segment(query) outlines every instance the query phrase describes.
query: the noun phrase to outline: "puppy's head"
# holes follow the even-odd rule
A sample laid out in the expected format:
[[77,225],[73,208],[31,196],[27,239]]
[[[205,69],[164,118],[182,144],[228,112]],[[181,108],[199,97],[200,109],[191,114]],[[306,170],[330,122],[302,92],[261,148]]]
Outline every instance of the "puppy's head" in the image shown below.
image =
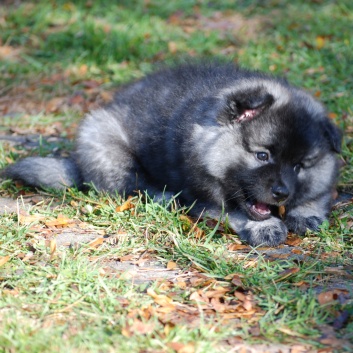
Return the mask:
[[235,163],[228,166],[223,183],[228,202],[246,211],[250,218],[257,220],[263,220],[276,213],[280,205],[291,207],[310,202],[324,193],[331,193],[332,189],[337,177],[337,160],[335,153],[340,152],[341,134],[337,127],[329,121],[322,106],[309,95],[302,91],[279,82],[270,80],[251,85],[233,90],[229,89],[226,93],[225,108],[219,116],[219,122],[224,125],[228,125],[241,138],[237,143],[237,149],[241,143],[242,155]]

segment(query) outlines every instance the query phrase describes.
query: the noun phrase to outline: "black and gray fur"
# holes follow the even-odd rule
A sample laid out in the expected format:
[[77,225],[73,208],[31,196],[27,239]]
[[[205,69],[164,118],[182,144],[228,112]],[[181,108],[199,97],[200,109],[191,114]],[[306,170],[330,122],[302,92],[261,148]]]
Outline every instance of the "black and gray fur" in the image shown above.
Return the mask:
[[[75,185],[79,187],[86,183],[93,183],[97,189],[129,195],[139,189],[161,199],[164,189],[167,195],[180,194],[180,202],[189,205],[197,201],[192,211],[195,215],[203,211],[213,217],[220,217],[223,207],[230,224],[238,233],[242,239],[253,245],[261,244],[275,246],[285,241],[288,230],[302,234],[308,229],[316,230],[329,213],[338,170],[336,153],[340,151],[341,135],[338,129],[330,122],[322,105],[302,90],[292,87],[285,81],[259,73],[242,70],[229,64],[205,64],[199,65],[187,65],[158,72],[128,86],[119,92],[111,105],[92,112],[86,116],[79,127],[76,152],[71,159],[62,159],[30,157],[8,167],[3,174],[7,177],[21,180],[33,186],[48,186],[58,188]],[[287,215],[283,221],[278,215],[279,205],[285,205]]]

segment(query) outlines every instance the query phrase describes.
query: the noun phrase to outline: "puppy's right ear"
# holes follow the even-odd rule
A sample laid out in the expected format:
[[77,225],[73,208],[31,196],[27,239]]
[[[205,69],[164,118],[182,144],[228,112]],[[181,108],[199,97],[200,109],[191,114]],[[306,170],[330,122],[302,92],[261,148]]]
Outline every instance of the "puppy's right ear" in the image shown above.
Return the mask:
[[241,123],[245,121],[249,121],[256,117],[264,110],[273,104],[274,100],[273,96],[267,92],[265,92],[261,89],[252,90],[232,93],[226,96],[226,104],[225,108],[218,118],[221,123]]

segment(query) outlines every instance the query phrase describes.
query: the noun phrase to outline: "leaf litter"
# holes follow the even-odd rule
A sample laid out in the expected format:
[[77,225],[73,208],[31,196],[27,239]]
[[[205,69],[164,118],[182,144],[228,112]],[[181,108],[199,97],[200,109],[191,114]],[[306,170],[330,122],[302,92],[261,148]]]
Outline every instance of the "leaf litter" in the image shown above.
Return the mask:
[[[101,259],[92,254],[104,246],[113,246],[118,243],[113,239],[130,235],[124,229],[112,236],[90,224],[60,213],[54,218],[35,211],[29,212],[20,208],[18,212],[18,220],[20,224],[29,227],[28,235],[33,237],[28,246],[28,252],[16,254],[23,261],[34,265],[44,259],[37,253],[36,244],[44,239],[48,250],[47,261],[54,261],[62,256],[62,245],[71,247],[73,238],[88,256],[89,261],[100,263],[102,276],[112,276],[133,282],[137,285],[147,284],[147,294],[154,303],[145,310],[149,312],[148,319],[141,320],[141,314],[130,312],[132,321],[123,328],[122,333],[126,338],[136,334],[147,335],[154,331],[156,323],[150,321],[155,320],[167,330],[179,325],[197,328],[201,322],[206,325],[224,324],[241,328],[245,320],[253,337],[262,337],[257,325],[266,313],[259,303],[257,297],[262,292],[257,288],[247,288],[244,284],[244,275],[239,273],[228,274],[221,279],[214,278],[200,272],[192,266],[188,269],[181,270],[176,261],[169,261],[165,266],[157,262],[153,252],[142,250],[115,258]],[[254,249],[238,242],[228,245],[228,251],[244,261],[244,268],[257,266],[259,254],[263,254],[268,261],[285,261],[304,253],[311,255],[304,247],[298,248],[298,245],[305,245],[305,239],[290,234],[286,244],[277,249],[263,248]],[[338,288],[326,289],[327,285],[317,293],[317,300],[320,306],[329,306],[333,329],[339,330],[347,324],[352,316],[349,307],[352,301],[352,291],[347,288]],[[293,286],[305,291],[311,285],[304,281],[292,281],[300,271],[300,267],[290,267],[277,274],[274,283],[291,281]],[[186,215],[180,218],[184,225],[184,230],[198,241],[205,239],[204,231],[199,223]],[[352,269],[344,266],[334,267],[324,268],[326,282],[328,277],[352,278]],[[116,212],[134,213],[136,206],[134,198],[130,198],[115,207]],[[334,345],[338,347],[347,343],[332,334],[324,334],[320,340],[323,345]],[[277,329],[288,336],[301,337],[299,333],[294,332],[284,326]],[[226,227],[221,223],[215,233],[225,237]],[[0,258],[0,265],[5,268],[11,258],[7,255]],[[7,295],[19,295],[18,289],[7,290]],[[65,243],[60,240],[63,234],[68,234],[69,241]],[[29,193],[32,200],[41,203],[43,200]],[[208,220],[207,225],[218,225]],[[228,237],[235,237],[230,232]],[[89,233],[91,238],[84,238]],[[64,320],[61,316],[58,320]]]
[[[187,268],[180,266],[174,261],[168,261],[166,267],[157,260],[153,252],[149,253],[144,250],[101,261],[101,257],[93,255],[105,246],[116,246],[121,238],[132,237],[127,231],[122,230],[113,236],[87,223],[59,214],[54,218],[38,213],[19,210],[18,221],[20,225],[29,227],[28,237],[32,237],[28,243],[28,252],[15,255],[23,261],[38,265],[43,259],[36,249],[36,244],[44,239],[48,252],[46,261],[55,261],[61,257],[62,247],[80,247],[92,263],[100,262],[100,275],[105,277],[116,276],[132,282],[136,285],[147,284],[146,293],[153,302],[148,306],[128,311],[130,321],[122,330],[122,334],[127,337],[152,334],[160,324],[166,334],[176,326],[198,327],[202,321],[213,328],[215,323],[231,325],[235,328],[243,326],[245,320],[252,336],[261,338],[259,322],[266,312],[260,305],[258,299],[262,292],[259,288],[247,288],[244,284],[244,275],[239,273],[229,274],[220,279],[207,276],[194,266]],[[41,86],[59,85],[71,93],[52,97],[42,96],[38,90],[38,80],[14,87],[9,86],[7,94],[0,99],[0,112],[6,116],[21,113],[29,122],[31,113],[60,114],[70,109],[83,113],[111,100],[112,94],[103,88],[103,81],[84,78],[73,80],[75,73],[67,71],[41,78]],[[352,286],[335,287],[338,278],[351,279],[353,269],[332,267],[324,269],[322,275],[323,280],[317,285],[304,280],[295,280],[301,268],[293,266],[278,273],[273,283],[288,283],[303,290],[318,287],[317,300],[320,305],[328,308],[332,326],[323,328],[320,343],[326,346],[321,352],[331,352],[332,347],[342,347],[346,342],[337,338],[336,332],[352,320]],[[296,259],[298,263],[311,257],[315,248],[310,237],[303,238],[290,233],[285,244],[277,249],[265,248],[254,249],[244,244],[221,223],[216,230],[216,235],[225,237],[230,241],[227,247],[230,257],[242,261],[247,269],[258,266],[258,257],[263,257],[269,262],[283,262]],[[186,34],[190,34],[195,30],[209,31],[217,30],[222,37],[232,33],[243,33],[247,39],[270,23],[259,18],[248,21],[233,14],[225,15],[218,13],[206,18],[196,12],[194,16],[185,17],[181,11],[170,16],[169,23],[181,27]],[[22,127],[12,126],[8,131],[11,137],[19,137],[31,134],[40,134],[46,136],[74,136],[75,124],[67,127],[58,122],[53,125]],[[199,221],[184,215],[180,215],[186,235],[199,241],[205,241],[206,233]],[[76,304],[47,318],[42,326],[68,322],[68,314],[72,315]],[[169,347],[179,353],[195,352],[196,348],[194,343],[169,342]],[[133,197],[115,207],[116,212],[134,214],[136,206]],[[247,351],[242,338],[234,336],[225,341],[226,347],[239,347],[239,352]],[[0,50],[0,55],[19,61],[19,52],[4,46]],[[290,353],[309,352],[311,347],[291,343]],[[342,255],[338,252],[329,251],[320,253],[321,260],[336,259]],[[318,50],[323,49],[328,38],[317,35],[315,45]],[[5,269],[12,260],[10,255],[0,256],[0,266]],[[302,336],[286,327],[279,327],[278,331],[297,338]],[[352,206],[353,198],[336,203],[335,209]],[[17,296],[22,292],[18,288],[5,289],[6,295]],[[81,208],[82,213],[91,214],[97,205],[87,205]],[[172,53],[178,52],[178,43],[170,41],[167,49]],[[130,300],[122,296],[118,301],[124,309],[130,306]],[[81,77],[87,75],[88,65],[83,65],[77,69]],[[217,221],[207,219],[206,224],[209,228],[216,228]],[[223,49],[232,52],[237,49],[233,46]],[[22,153],[14,147],[16,153]],[[284,208],[280,213],[284,216]]]

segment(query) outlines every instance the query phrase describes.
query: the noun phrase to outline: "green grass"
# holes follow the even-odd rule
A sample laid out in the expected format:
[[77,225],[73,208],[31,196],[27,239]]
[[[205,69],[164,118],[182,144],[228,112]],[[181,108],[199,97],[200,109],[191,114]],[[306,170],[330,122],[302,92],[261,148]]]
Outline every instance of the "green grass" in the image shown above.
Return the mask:
[[[335,331],[336,338],[352,340],[353,326],[352,292],[331,303],[319,304],[316,290],[340,279],[352,283],[353,253],[352,223],[353,207],[350,202],[338,208],[317,234],[307,234],[300,246],[306,258],[267,258],[258,250],[231,253],[226,247],[239,240],[226,229],[215,231],[202,219],[197,226],[206,235],[199,237],[182,215],[186,210],[170,210],[143,197],[135,198],[136,208],[118,213],[115,208],[124,201],[121,197],[98,193],[93,189],[83,193],[73,189],[62,193],[49,190],[41,193],[45,200],[25,206],[28,215],[41,216],[42,220],[27,225],[16,212],[0,217],[0,259],[11,256],[0,268],[0,352],[176,352],[176,341],[197,352],[229,352],[231,339],[242,339],[248,342],[278,342],[304,344],[314,347],[324,347],[323,334],[344,310],[351,315],[343,327]],[[14,146],[4,142],[0,147],[0,167],[25,155],[55,153],[64,154],[71,149],[76,125],[90,105],[69,103],[68,97],[82,96],[86,103],[101,103],[105,95],[127,81],[141,77],[161,64],[182,61],[191,55],[197,58],[218,57],[236,62],[242,66],[285,76],[289,81],[310,91],[326,105],[330,115],[345,132],[342,157],[346,163],[342,171],[339,187],[341,191],[352,191],[353,129],[352,81],[353,67],[353,6],[350,1],[205,1],[92,1],[43,1],[22,1],[17,5],[0,6],[0,89],[4,99],[0,98],[0,134],[14,132],[13,136],[27,134],[43,135],[41,143],[30,147]],[[226,322],[221,313],[211,318],[206,312],[185,317],[185,312],[167,323],[157,303],[146,292],[149,287],[191,310],[198,308],[189,296],[197,290],[207,293],[218,288],[229,288],[224,301],[233,301],[237,286],[231,283],[230,274],[240,275],[243,291],[253,292],[256,308],[253,315]],[[191,275],[184,285],[168,282],[135,284],[118,271],[107,268],[107,263],[130,255],[136,260],[145,256],[165,264],[173,260],[185,272],[202,273],[210,282],[204,285]],[[77,223],[63,229],[76,229],[78,223],[90,231],[111,238],[95,249],[88,246],[60,248],[51,254],[49,237],[61,231],[43,223],[63,215]],[[22,196],[28,200],[35,191],[3,180],[0,185],[0,195],[6,197]],[[235,33],[229,25],[236,14],[240,14],[245,27]],[[337,352],[349,352],[351,348],[341,340]],[[54,110],[47,104],[59,98]],[[259,23],[261,30],[251,31]],[[61,138],[50,143],[50,137]]]

